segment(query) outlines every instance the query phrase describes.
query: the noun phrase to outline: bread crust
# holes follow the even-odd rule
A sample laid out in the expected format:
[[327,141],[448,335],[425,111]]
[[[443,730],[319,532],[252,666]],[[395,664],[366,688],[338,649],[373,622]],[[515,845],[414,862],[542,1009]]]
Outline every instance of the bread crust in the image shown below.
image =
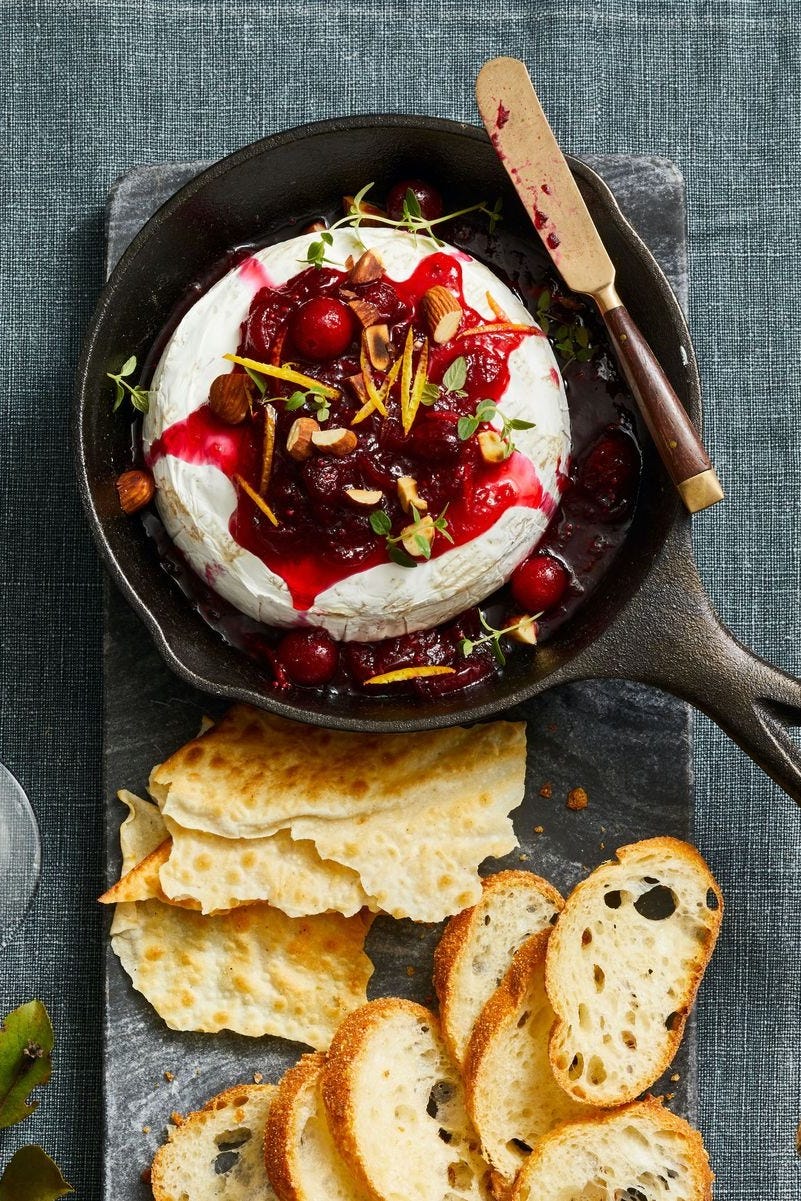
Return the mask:
[[[723,898],[718,884],[697,848],[672,836],[660,836],[619,848],[614,858],[604,862],[576,886],[566,902],[548,945],[545,980],[547,994],[557,1016],[551,1035],[550,1058],[555,1077],[562,1088],[577,1100],[607,1109],[631,1102],[654,1083],[671,1063],[681,1042],[687,1018],[715,946],[723,917]],[[704,921],[710,933],[681,981],[683,985],[680,1001],[671,1016],[674,1020],[665,1033],[664,1049],[657,1060],[632,1077],[627,1087],[611,1094],[588,1096],[584,1085],[571,1079],[567,1065],[561,1065],[558,1059],[558,1042],[564,1026],[568,1026],[563,999],[563,990],[558,979],[561,955],[570,956],[576,949],[566,947],[564,935],[567,920],[589,899],[590,906],[595,899],[593,891],[598,889],[601,875],[611,868],[621,868],[621,885],[625,880],[625,868],[632,868],[647,855],[663,854],[666,859],[683,862],[702,877],[706,891],[713,891],[717,907],[708,910]]]
[[301,1201],[294,1177],[292,1161],[293,1148],[297,1146],[295,1126],[298,1100],[307,1087],[317,1085],[323,1070],[326,1057],[322,1052],[304,1054],[298,1062],[287,1071],[279,1082],[269,1112],[264,1135],[264,1156],[267,1175],[279,1201]]
[[[687,1149],[691,1168],[695,1174],[693,1195],[687,1201],[712,1201],[712,1187],[715,1178],[710,1166],[701,1135],[685,1120],[664,1107],[661,1100],[652,1096],[647,1096],[640,1100],[628,1103],[610,1112],[580,1121],[567,1121],[555,1126],[534,1149],[520,1171],[508,1196],[508,1201],[529,1201],[530,1195],[529,1182],[532,1176],[538,1169],[545,1155],[554,1142],[575,1128],[588,1127],[595,1129],[616,1124],[623,1119],[637,1118],[657,1121],[661,1127],[681,1137]],[[531,1197],[530,1201],[542,1201],[539,1195]]]
[[[559,892],[545,879],[531,872],[518,869],[507,869],[482,879],[482,901],[450,918],[434,952],[433,983],[439,1002],[441,1029],[452,1058],[461,1067],[464,1056],[459,1053],[452,1015],[458,992],[456,977],[463,958],[468,953],[483,904],[494,891],[513,886],[529,889],[533,883],[539,893],[559,911],[564,907],[564,900]],[[518,949],[507,971],[511,971],[518,956],[524,963],[528,943],[539,938],[540,934],[534,934]]]
[[176,1139],[190,1137],[196,1127],[202,1126],[209,1113],[229,1108],[240,1109],[248,1101],[259,1095],[275,1094],[276,1086],[272,1084],[254,1084],[250,1083],[231,1087],[214,1096],[199,1109],[186,1115],[181,1125],[170,1128],[167,1141],[156,1151],[151,1168],[151,1184],[154,1201],[175,1201],[174,1194],[167,1191],[168,1186],[165,1177],[168,1170],[167,1162],[172,1145]]

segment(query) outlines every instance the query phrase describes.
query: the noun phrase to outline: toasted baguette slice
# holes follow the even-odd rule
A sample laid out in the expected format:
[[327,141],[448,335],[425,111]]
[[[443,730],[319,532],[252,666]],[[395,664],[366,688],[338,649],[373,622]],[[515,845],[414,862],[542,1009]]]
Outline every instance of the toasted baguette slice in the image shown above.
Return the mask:
[[434,986],[439,1000],[442,1029],[453,1057],[461,1067],[473,1027],[482,1009],[508,970],[515,954],[528,939],[550,928],[564,902],[559,893],[546,881],[530,872],[507,869],[482,880],[482,897],[474,907],[465,910],[450,920],[434,954]]
[[545,990],[545,959],[550,930],[530,938],[516,955],[512,967],[482,1010],[469,1041],[463,1069],[467,1110],[479,1135],[483,1154],[500,1176],[502,1188],[509,1186],[531,1150],[550,1129],[563,1121],[597,1115],[599,1110],[573,1100],[555,1081],[547,1049],[555,1017]]
[[364,1195],[358,1188],[341,1158],[330,1132],[320,1090],[325,1058],[323,1054],[306,1054],[295,1066],[288,1070],[280,1082],[267,1119],[264,1141],[266,1171],[279,1201],[363,1201]]
[[659,1101],[650,1098],[593,1119],[565,1123],[546,1136],[528,1158],[517,1179],[509,1201],[710,1201],[713,1177],[700,1134],[685,1121],[663,1108]]
[[244,1085],[229,1089],[211,1099],[202,1109],[187,1116],[181,1125],[170,1129],[169,1140],[157,1152],[152,1164],[151,1181],[155,1201],[252,1201],[276,1201],[266,1173],[262,1149],[264,1125],[276,1090],[274,1085],[259,1085]]
[[347,1017],[333,1039],[322,1081],[323,1097],[333,1137],[354,1178],[373,1201],[484,1201],[488,1171],[477,1150],[478,1141],[464,1108],[462,1083],[449,1057],[435,1016],[422,1006],[397,998],[384,998],[367,1004]]
[[672,838],[660,837],[620,848],[616,860],[600,866],[571,893],[549,941],[546,964],[546,988],[558,1020],[551,1039],[550,1058],[558,1083],[576,1099],[607,1108],[630,1101],[651,1086],[669,1065],[679,1045],[686,1019],[717,938],[722,916],[722,894],[702,857],[694,847]]

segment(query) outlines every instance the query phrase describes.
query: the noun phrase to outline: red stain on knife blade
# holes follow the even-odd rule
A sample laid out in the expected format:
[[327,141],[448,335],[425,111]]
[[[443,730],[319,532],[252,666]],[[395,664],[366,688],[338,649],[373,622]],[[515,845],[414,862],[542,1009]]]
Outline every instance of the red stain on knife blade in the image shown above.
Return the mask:
[[502,101],[499,100],[496,121],[496,128],[500,130],[506,125],[510,115],[510,110],[506,108]]

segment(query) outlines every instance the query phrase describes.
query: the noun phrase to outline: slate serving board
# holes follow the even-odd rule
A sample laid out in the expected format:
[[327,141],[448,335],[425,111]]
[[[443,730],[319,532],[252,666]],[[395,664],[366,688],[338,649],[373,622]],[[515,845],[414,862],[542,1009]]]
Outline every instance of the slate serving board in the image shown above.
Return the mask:
[[[514,818],[521,849],[490,867],[525,866],[545,876],[564,892],[621,844],[662,833],[688,836],[692,805],[691,714],[684,702],[628,682],[599,681],[561,687],[509,712],[509,718],[528,720],[527,798]],[[231,1034],[206,1035],[171,1032],[136,991],[109,948],[106,957],[104,1198],[108,1201],[144,1201],[152,1195],[141,1177],[174,1112],[188,1113],[224,1087],[249,1081],[256,1072],[273,1081],[300,1055],[299,1045],[269,1037],[253,1040]],[[150,768],[197,732],[202,715],[219,713],[225,706],[177,680],[163,663],[138,619],[107,582],[104,617],[104,783],[108,882],[119,878],[118,831],[125,809],[114,797],[124,786],[143,795]],[[687,261],[683,180],[674,166],[662,159],[599,156],[586,159],[608,182],[623,210],[657,258],[685,309],[687,297]],[[379,918],[366,945],[376,965],[369,996],[395,994],[431,1004],[431,954],[440,929]],[[121,178],[111,190],[107,212],[107,262],[109,271],[143,223],[171,194],[207,164],[198,162],[142,167]],[[680,1054],[665,1083],[675,1109],[692,1119],[696,1108],[695,1031],[691,1020]],[[566,809],[567,793],[579,785],[587,791],[590,805],[580,813]]]

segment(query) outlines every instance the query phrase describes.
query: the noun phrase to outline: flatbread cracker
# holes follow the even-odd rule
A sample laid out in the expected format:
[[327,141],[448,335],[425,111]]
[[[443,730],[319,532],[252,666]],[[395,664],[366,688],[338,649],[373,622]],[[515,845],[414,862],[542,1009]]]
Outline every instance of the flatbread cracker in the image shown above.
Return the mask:
[[227,1029],[253,1037],[269,1034],[301,1042],[320,1050],[325,1050],[342,1018],[366,1001],[366,987],[374,967],[362,948],[372,918],[363,914],[349,919],[333,913],[297,920],[266,904],[249,905],[225,914],[207,916],[154,900],[117,905],[112,931],[112,947],[135,986],[172,1029],[212,1032]]
[[351,917],[364,907],[376,910],[379,906],[365,891],[356,872],[336,862],[323,860],[310,840],[295,841],[286,829],[262,839],[227,839],[200,831],[186,830],[168,817],[164,821],[172,840],[172,850],[160,870],[160,885],[166,897],[174,903],[199,902],[202,912],[211,913],[258,901],[268,901],[290,916],[300,917],[332,911]]
[[452,801],[456,794],[466,801],[484,790],[492,792],[503,786],[511,771],[516,777],[525,758],[525,726],[521,723],[494,722],[465,729],[458,727],[408,734],[358,734],[310,728],[243,705],[234,705],[212,729],[184,746],[152,772],[149,789],[164,814],[183,827],[234,838],[262,838],[290,825],[298,816],[337,819],[405,808],[423,799],[434,804]]

